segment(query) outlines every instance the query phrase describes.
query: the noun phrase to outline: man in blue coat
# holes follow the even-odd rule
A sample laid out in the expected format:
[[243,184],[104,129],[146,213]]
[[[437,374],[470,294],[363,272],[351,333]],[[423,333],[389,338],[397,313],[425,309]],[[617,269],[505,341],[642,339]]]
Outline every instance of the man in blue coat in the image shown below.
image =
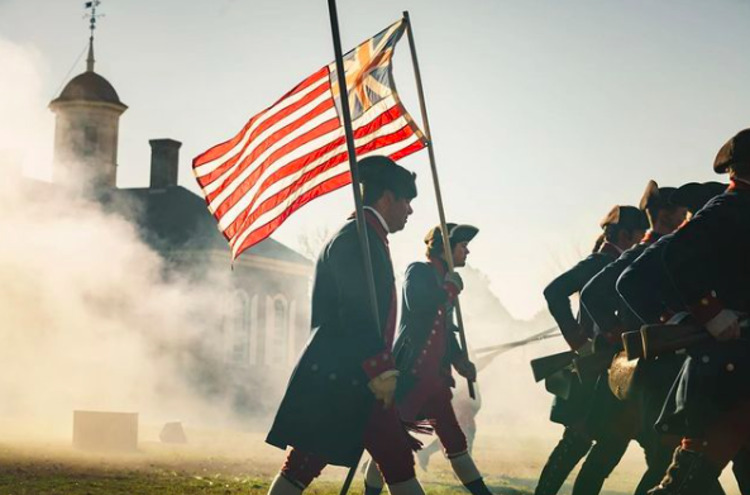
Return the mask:
[[729,173],[730,185],[727,191],[711,200],[695,217],[676,232],[664,247],[663,261],[675,290],[695,321],[706,329],[714,338],[710,343],[688,349],[688,356],[657,424],[663,430],[681,434],[683,439],[663,480],[650,493],[654,495],[689,495],[706,493],[728,462],[742,450],[750,447],[750,344],[740,331],[740,321],[750,310],[750,180],[750,128],[737,134],[720,149],[714,163],[716,173]]
[[[459,425],[451,400],[453,396],[451,389],[455,386],[452,369],[472,381],[476,379],[476,369],[459,345],[456,336],[457,328],[453,321],[453,306],[464,285],[458,273],[448,271],[441,227],[431,228],[425,238],[427,260],[409,264],[405,276],[398,338],[394,349],[398,366],[402,372],[397,389],[396,400],[403,420],[414,422],[427,420],[431,422],[457,477],[473,495],[491,495],[469,452],[466,436]],[[468,243],[479,233],[475,226],[447,223],[447,230],[455,269],[465,266],[469,252]],[[366,495],[377,495],[379,491],[378,474],[370,465],[366,479]]]
[[[648,226],[646,218],[642,211],[632,206],[615,206],[600,224],[603,232],[592,254],[552,281],[543,291],[549,310],[559,327],[564,338],[572,350],[581,353],[590,353],[594,325],[589,315],[580,307],[577,319],[571,308],[570,298],[581,291],[596,274],[642,238]],[[555,397],[551,413],[551,421],[564,425],[565,429],[561,439],[550,455],[542,471],[534,495],[556,495],[570,473],[591,448],[594,438],[586,428],[585,421],[593,398],[594,383],[588,382],[582,384],[569,370],[562,370],[560,378],[569,382],[572,387],[568,398]]]
[[[623,402],[617,401],[611,392],[607,372],[597,382],[594,402],[587,421],[593,430],[616,430],[620,433],[612,439],[616,442],[597,443],[588,454],[574,485],[573,495],[599,493],[605,480],[619,463],[631,440],[636,439],[644,449],[649,469],[636,490],[636,495],[644,495],[662,475],[670,461],[674,443],[664,447],[652,427],[655,417],[648,415],[652,420],[644,426],[643,403],[633,400]],[[637,259],[649,245],[678,228],[686,218],[687,210],[685,206],[672,204],[671,199],[677,189],[669,187],[660,187],[652,179],[647,186],[639,207],[647,213],[650,229],[639,243],[623,253],[617,260],[611,263],[590,280],[581,293],[581,303],[594,322],[601,349],[596,350],[611,353],[620,348],[621,334],[625,331],[634,331],[640,329],[642,323],[617,294],[616,283],[621,273]],[[647,374],[650,394],[639,394],[638,398],[658,396],[655,406],[660,409],[668,389],[680,366],[680,361],[664,359],[659,361],[657,370],[653,362],[639,364],[641,377]]]
[[414,442],[405,429],[393,403],[399,373],[391,353],[396,323],[396,297],[393,269],[388,246],[388,235],[402,230],[412,210],[410,201],[417,196],[415,175],[384,156],[372,156],[359,161],[368,236],[371,253],[380,328],[376,325],[367,286],[356,221],[352,217],[325,245],[317,261],[312,297],[311,336],[295,368],[267,439],[268,443],[283,449],[291,447],[284,465],[270,488],[270,495],[299,495],[328,464],[354,467],[364,448],[370,453],[383,475],[392,495],[420,495],[424,493],[415,476],[413,452]]

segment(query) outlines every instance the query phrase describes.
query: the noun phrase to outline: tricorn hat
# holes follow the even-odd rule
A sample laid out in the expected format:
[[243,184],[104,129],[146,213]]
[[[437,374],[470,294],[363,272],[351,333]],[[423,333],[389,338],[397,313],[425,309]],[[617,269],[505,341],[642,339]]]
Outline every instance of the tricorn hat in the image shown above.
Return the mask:
[[709,200],[725,191],[728,185],[717,182],[711,182],[701,183],[691,182],[680,187],[670,196],[670,203],[675,206],[685,207],[693,214],[700,210]]
[[722,146],[717,155],[714,162],[713,166],[715,173],[726,173],[728,168],[733,165],[739,165],[750,166],[750,129],[746,129],[741,131],[733,137],[726,143]]
[[660,209],[671,206],[670,199],[676,188],[670,187],[659,187],[657,183],[653,180],[650,180],[646,188],[639,204],[640,209],[645,211],[648,210]]
[[600,223],[601,229],[611,225],[616,225],[627,230],[647,230],[649,226],[648,220],[644,212],[633,206],[627,206],[615,205]]
[[[463,224],[447,223],[446,226],[447,227],[451,246],[454,246],[462,242],[470,242],[477,234],[479,230],[477,227],[471,225]],[[424,240],[430,249],[442,248],[443,242],[441,227],[439,225],[429,230]]]
[[370,184],[378,186],[383,189],[392,191],[400,197],[413,198],[417,196],[416,179],[416,174],[400,166],[388,157],[380,155],[373,155],[358,161],[358,166],[360,174],[360,181],[366,187]]

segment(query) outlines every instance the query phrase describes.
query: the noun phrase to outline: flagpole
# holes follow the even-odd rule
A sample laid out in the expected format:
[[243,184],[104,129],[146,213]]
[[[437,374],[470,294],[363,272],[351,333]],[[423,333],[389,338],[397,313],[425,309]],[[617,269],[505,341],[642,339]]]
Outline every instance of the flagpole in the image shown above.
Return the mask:
[[[428,142],[428,151],[439,216],[444,249],[444,256],[448,266],[448,271],[452,273],[455,269],[446,222],[433,145],[425,101],[412,27],[408,11],[404,11],[403,14],[407,27],[408,38],[415,75],[425,136]],[[455,307],[459,332],[460,345],[467,360],[469,356],[461,308],[458,297],[455,302]],[[476,398],[473,381],[467,377],[468,392],[472,400]]]
[[[347,150],[352,180],[357,228],[363,256],[365,274],[374,321],[379,332],[383,332],[379,319],[377,299],[375,288],[373,271],[362,198],[360,187],[360,179],[350,112],[345,70],[343,59],[336,4],[336,0],[328,0],[330,19],[339,89],[340,105],[345,131]],[[345,495],[348,491],[353,479],[362,454],[360,452],[360,457],[355,465],[350,468],[339,495]]]

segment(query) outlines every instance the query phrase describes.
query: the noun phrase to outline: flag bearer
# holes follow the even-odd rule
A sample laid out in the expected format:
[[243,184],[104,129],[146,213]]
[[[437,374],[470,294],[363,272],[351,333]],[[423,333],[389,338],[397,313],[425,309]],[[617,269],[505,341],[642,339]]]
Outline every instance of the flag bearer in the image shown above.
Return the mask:
[[415,476],[413,452],[414,441],[405,430],[393,404],[393,399],[399,375],[391,352],[396,325],[396,298],[393,269],[388,246],[388,235],[402,230],[412,210],[411,202],[417,195],[415,175],[383,156],[371,156],[360,161],[364,205],[381,327],[376,327],[368,291],[356,222],[352,217],[325,245],[317,261],[312,298],[312,334],[295,368],[267,439],[268,443],[281,448],[291,447],[284,465],[269,490],[270,495],[299,495],[328,464],[351,466],[356,464],[364,447],[378,464],[392,495],[419,495],[424,493]]
[[[490,494],[468,450],[467,439],[458,422],[451,400],[455,381],[452,375],[452,369],[472,381],[476,379],[476,369],[459,346],[456,336],[457,328],[453,322],[453,304],[463,288],[463,282],[457,273],[448,271],[441,229],[439,225],[431,229],[425,238],[426,250],[426,261],[412,263],[406,271],[403,289],[401,318],[398,337],[394,349],[401,374],[397,391],[398,408],[403,419],[410,422],[430,420],[457,477],[473,495],[486,495]],[[468,245],[478,232],[475,226],[448,223],[447,226],[454,264],[456,268],[465,266],[469,251]],[[365,482],[367,495],[379,494],[378,476],[371,465]]]

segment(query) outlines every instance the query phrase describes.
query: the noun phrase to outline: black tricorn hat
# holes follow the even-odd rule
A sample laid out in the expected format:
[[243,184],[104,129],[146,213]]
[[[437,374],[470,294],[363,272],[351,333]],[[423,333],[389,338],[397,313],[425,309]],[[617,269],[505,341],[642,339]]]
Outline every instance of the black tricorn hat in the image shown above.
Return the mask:
[[714,162],[713,166],[715,173],[726,173],[728,168],[733,165],[739,165],[750,166],[750,129],[746,129],[741,131],[733,137],[726,143],[722,146],[717,155]]
[[[477,227],[471,225],[463,224],[447,223],[446,226],[447,227],[451,246],[454,246],[462,242],[469,242],[476,236],[479,231]],[[423,241],[432,249],[443,246],[443,241],[441,228],[439,225],[429,230]]]
[[647,210],[660,209],[671,206],[670,199],[671,195],[676,191],[676,188],[670,187],[659,187],[657,183],[654,180],[650,180],[646,188],[639,204],[641,210]]
[[680,187],[670,196],[670,203],[675,206],[685,207],[693,214],[702,209],[709,200],[718,195],[723,193],[729,185],[717,182],[711,182],[701,183],[691,182]]
[[404,198],[413,198],[417,196],[416,179],[416,174],[407,170],[388,157],[380,155],[372,155],[358,161],[358,165],[361,183],[366,187],[370,184],[376,185],[385,190],[389,190],[393,192],[398,196]]
[[600,223],[601,229],[611,225],[616,225],[627,230],[647,230],[649,226],[648,220],[644,212],[633,206],[627,206],[615,205]]

